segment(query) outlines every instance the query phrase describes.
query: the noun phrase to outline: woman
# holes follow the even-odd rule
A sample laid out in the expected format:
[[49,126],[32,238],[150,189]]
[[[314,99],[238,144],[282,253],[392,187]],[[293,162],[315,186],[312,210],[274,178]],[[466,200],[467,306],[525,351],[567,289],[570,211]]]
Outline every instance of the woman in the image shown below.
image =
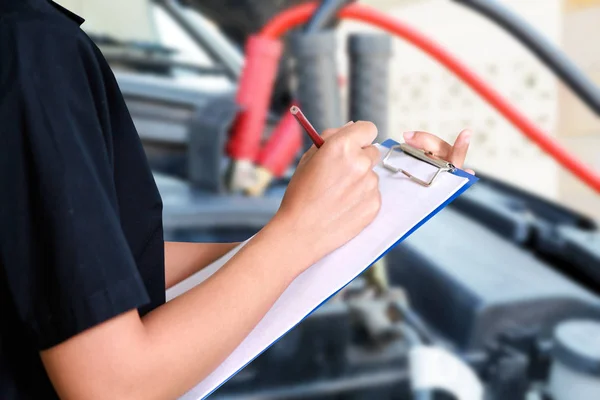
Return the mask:
[[[326,144],[305,154],[285,194],[280,210],[256,237],[206,282],[165,305],[165,289],[193,274],[231,249],[236,244],[164,243],[162,232],[162,203],[133,124],[115,80],[102,55],[79,27],[84,20],[48,0],[0,0],[0,321],[0,398],[5,399],[171,399],[183,394],[217,367],[255,326],[289,284],[302,271],[358,234],[376,215],[381,204],[376,175],[372,170],[380,155],[371,144],[377,134],[374,124],[359,121],[325,132]],[[465,130],[453,147],[432,135],[420,132],[405,135],[407,141],[462,166],[466,154],[469,135]]]

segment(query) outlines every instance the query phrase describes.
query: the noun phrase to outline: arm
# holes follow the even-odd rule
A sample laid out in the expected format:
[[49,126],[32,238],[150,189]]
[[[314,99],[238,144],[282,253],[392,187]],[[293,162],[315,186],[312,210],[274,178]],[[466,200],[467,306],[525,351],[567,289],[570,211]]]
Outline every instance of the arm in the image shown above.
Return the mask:
[[165,242],[165,285],[167,289],[182,281],[204,268],[218,259],[237,246],[240,243],[198,243],[176,242]]
[[289,185],[277,215],[248,244],[214,275],[197,287],[141,318],[135,309],[120,314],[81,332],[60,343],[41,352],[41,357],[50,378],[62,399],[171,399],[183,394],[215,369],[241,342],[262,318],[293,279],[316,261],[353,238],[373,220],[380,206],[377,176],[371,169],[379,159],[379,151],[370,144],[377,134],[371,123],[357,123],[349,127],[345,127],[319,150],[312,149],[305,155]]
[[[256,325],[294,278],[317,260],[357,235],[375,216],[379,209],[380,201],[376,176],[371,168],[379,159],[379,151],[367,145],[376,136],[370,124],[358,123],[344,128],[318,151],[313,148],[303,157],[284,197],[280,211],[270,223],[217,273],[197,287],[141,318],[135,310],[129,311],[85,331],[41,353],[42,360],[60,396],[65,399],[170,399],[181,395],[212,372],[239,344]],[[461,167],[468,144],[468,135],[463,132],[454,147],[420,132],[408,139],[414,144],[435,145],[437,154],[448,155]]]
[[262,231],[219,271],[204,283],[140,319],[136,311],[128,312],[95,327],[41,354],[42,359],[58,393],[65,399],[175,399],[206,376],[226,358],[260,320],[299,271],[315,260],[302,249],[314,243],[299,241],[288,221],[275,221]]

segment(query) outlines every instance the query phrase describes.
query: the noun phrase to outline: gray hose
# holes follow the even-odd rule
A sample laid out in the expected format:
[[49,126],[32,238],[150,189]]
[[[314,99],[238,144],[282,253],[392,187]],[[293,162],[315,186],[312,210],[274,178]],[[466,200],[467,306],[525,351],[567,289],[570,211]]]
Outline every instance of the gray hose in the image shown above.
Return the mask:
[[487,17],[505,29],[537,56],[556,75],[591,109],[600,117],[600,90],[591,80],[587,78],[577,66],[569,60],[563,52],[551,43],[524,20],[494,0],[453,0],[476,11]]
[[378,129],[377,142],[382,142],[388,138],[389,132],[388,128],[389,104],[388,98],[389,92],[389,62],[392,52],[392,40],[390,36],[385,34],[369,34],[361,33],[350,35],[348,42],[348,50],[350,57],[350,119],[354,121],[362,120],[374,122]]
[[[290,42],[290,47],[296,62],[295,68],[298,81],[297,100],[304,113],[319,133],[328,128],[339,127],[342,123],[339,87],[337,77],[336,48],[336,36],[334,31],[322,31],[311,33],[298,33],[292,36]],[[305,148],[311,147],[312,143],[305,134]]]

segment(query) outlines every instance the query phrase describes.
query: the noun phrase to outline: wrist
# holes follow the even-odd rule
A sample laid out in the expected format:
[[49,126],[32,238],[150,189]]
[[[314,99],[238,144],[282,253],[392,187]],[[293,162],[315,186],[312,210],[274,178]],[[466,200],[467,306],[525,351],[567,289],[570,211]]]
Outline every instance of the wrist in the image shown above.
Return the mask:
[[267,243],[271,243],[271,249],[275,249],[282,252],[285,256],[287,261],[288,269],[292,271],[294,278],[320,259],[314,233],[310,234],[308,230],[304,228],[302,222],[291,213],[286,213],[278,212],[274,217],[263,229],[260,234],[265,237]]

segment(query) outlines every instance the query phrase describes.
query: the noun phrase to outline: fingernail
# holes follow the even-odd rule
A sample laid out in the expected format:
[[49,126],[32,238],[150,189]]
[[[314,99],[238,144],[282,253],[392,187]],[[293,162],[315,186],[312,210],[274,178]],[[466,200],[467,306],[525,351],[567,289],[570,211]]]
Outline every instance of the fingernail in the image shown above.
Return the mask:
[[350,121],[345,124],[342,126],[345,127],[351,125],[355,122],[352,121]]
[[465,131],[463,134],[463,139],[464,143],[469,144],[471,139],[472,134],[471,131]]
[[404,134],[403,135],[405,140],[408,140],[413,138],[415,134],[415,132],[414,131],[410,131],[408,132],[404,132]]

